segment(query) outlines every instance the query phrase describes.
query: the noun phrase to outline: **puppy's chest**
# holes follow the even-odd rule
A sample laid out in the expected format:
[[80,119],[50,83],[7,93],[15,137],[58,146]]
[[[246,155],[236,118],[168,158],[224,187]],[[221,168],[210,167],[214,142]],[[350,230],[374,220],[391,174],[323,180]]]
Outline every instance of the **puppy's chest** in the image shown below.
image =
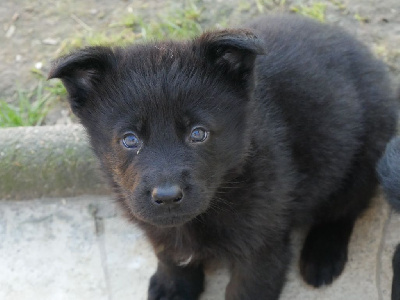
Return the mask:
[[216,255],[220,252],[218,243],[213,242],[209,238],[205,238],[203,234],[199,234],[195,232],[188,232],[182,233],[178,232],[164,238],[158,239],[154,249],[157,255],[164,255],[175,262],[177,265],[184,266],[188,264],[209,259]]
[[259,244],[261,243],[260,237],[254,232],[241,232],[246,230],[237,223],[236,227],[230,226],[226,226],[218,228],[201,228],[201,230],[188,230],[184,232],[177,232],[173,235],[158,240],[155,250],[157,254],[165,255],[174,261],[177,265],[184,266],[193,263],[213,260],[222,261],[234,259],[247,254]]

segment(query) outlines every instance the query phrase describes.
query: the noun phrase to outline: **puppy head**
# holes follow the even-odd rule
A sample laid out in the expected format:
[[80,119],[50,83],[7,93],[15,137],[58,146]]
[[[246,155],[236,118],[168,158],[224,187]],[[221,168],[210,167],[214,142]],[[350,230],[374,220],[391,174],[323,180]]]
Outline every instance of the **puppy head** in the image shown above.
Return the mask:
[[191,42],[159,42],[123,48],[91,47],[73,53],[56,61],[48,78],[60,78],[68,91],[71,108],[88,131],[92,146],[123,203],[134,219],[157,226],[177,226],[189,221],[206,211],[210,206],[215,193],[229,175],[237,171],[244,163],[250,143],[247,133],[247,118],[253,83],[253,66],[256,55],[263,51],[259,41],[250,32],[239,30],[207,32]]

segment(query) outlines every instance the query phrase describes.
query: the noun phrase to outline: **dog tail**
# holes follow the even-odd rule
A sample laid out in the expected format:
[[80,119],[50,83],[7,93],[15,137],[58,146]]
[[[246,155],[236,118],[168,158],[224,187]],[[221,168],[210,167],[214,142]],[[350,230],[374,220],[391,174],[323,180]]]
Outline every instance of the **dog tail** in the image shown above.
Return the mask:
[[384,153],[377,166],[377,171],[378,177],[385,193],[388,201],[391,205],[396,211],[400,212],[400,135],[399,137],[393,138],[388,144]]
[[[400,137],[396,137],[389,142],[384,153],[377,166],[377,171],[378,177],[387,197],[387,200],[396,211],[400,212]],[[392,291],[391,300],[400,300],[400,243],[396,249],[392,260],[393,272]]]

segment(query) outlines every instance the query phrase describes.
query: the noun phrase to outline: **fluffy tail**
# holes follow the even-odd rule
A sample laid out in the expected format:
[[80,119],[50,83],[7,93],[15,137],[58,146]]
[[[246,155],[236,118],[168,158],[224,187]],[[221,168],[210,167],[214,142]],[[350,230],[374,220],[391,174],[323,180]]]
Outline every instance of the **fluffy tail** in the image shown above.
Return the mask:
[[388,201],[396,211],[400,212],[400,137],[396,137],[390,141],[390,142],[387,146],[383,156],[378,163],[377,170],[378,176],[381,184],[386,194]]
[[[382,186],[386,194],[388,201],[396,211],[400,212],[400,137],[396,137],[390,141],[386,148],[385,153],[378,163],[377,170],[378,176]],[[392,295],[391,300],[400,300],[400,243],[396,248],[392,263],[393,267]]]

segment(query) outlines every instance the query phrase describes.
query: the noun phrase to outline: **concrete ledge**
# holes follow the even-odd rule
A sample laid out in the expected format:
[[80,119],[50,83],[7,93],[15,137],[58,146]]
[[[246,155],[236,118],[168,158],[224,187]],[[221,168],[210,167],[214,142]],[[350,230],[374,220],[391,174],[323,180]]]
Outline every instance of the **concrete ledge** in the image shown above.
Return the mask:
[[[122,211],[110,197],[88,195],[71,198],[44,198],[26,201],[0,201],[0,299],[25,300],[37,299],[44,300],[64,299],[91,300],[138,300],[147,299],[147,289],[150,277],[156,269],[157,261],[150,244],[143,233],[125,218]],[[395,245],[400,239],[400,215],[392,213],[382,197],[376,197],[371,206],[357,222],[350,242],[348,262],[342,275],[331,285],[316,289],[305,284],[300,275],[298,264],[300,253],[305,235],[305,230],[297,230],[293,235],[293,250],[294,256],[280,300],[389,300],[392,277],[391,261]],[[206,289],[200,300],[223,300],[225,288],[229,280],[229,272],[224,268],[220,268],[216,265],[211,265],[206,270]]]
[[49,197],[60,196],[73,196],[83,194],[102,194],[109,193],[108,187],[105,183],[98,168],[98,163],[91,151],[83,128],[79,125],[70,125],[66,126],[51,126],[6,128],[0,130],[0,199],[30,199],[45,196]]

